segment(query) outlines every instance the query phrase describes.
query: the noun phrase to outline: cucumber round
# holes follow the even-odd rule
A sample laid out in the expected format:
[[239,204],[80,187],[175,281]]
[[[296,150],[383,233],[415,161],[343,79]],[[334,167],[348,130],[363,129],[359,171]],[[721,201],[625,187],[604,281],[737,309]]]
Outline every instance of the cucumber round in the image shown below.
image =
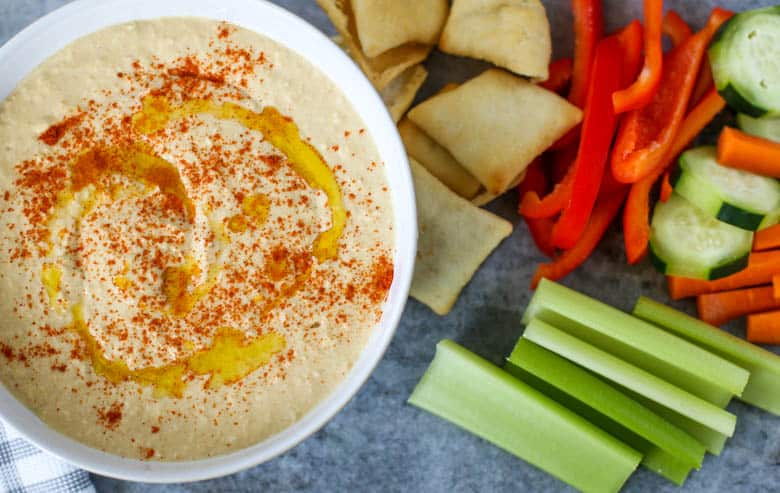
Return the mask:
[[718,36],[709,49],[709,58],[716,87],[723,98],[737,111],[755,117],[780,115],[780,59],[777,54],[780,44],[780,5],[743,12],[733,17],[722,26]]
[[766,117],[758,118],[754,118],[748,115],[740,113],[737,117],[738,126],[746,133],[760,137],[780,143],[780,118]]
[[672,180],[675,192],[712,217],[743,229],[753,231],[777,224],[780,219],[780,184],[777,180],[752,173],[723,166],[717,162],[717,149],[713,146],[704,146],[687,151],[681,155],[679,161],[680,165]]
[[652,262],[663,274],[711,280],[730,275],[746,267],[753,242],[753,233],[730,225],[718,220],[703,212],[674,192],[667,202],[658,202],[655,208],[651,224],[650,257]]

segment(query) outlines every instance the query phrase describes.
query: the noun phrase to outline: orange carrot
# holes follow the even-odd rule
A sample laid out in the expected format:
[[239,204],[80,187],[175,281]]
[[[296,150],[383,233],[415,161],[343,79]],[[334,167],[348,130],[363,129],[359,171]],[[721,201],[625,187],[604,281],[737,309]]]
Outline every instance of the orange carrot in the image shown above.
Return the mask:
[[780,311],[772,311],[763,313],[749,315],[747,319],[747,340],[753,343],[770,344],[775,345],[780,343]]
[[777,274],[773,276],[772,281],[773,295],[776,300],[780,298],[780,275]]
[[780,224],[757,231],[754,237],[753,250],[756,251],[766,250],[780,247]]
[[690,27],[675,10],[669,10],[663,18],[662,30],[664,34],[670,37],[674,46],[679,45],[693,34]]
[[772,282],[772,277],[780,271],[780,250],[772,250],[768,251],[751,253],[748,265],[745,269],[734,274],[714,281],[709,281],[672,276],[668,276],[668,285],[671,298],[676,300],[703,294],[766,284]]
[[718,161],[723,165],[766,176],[780,178],[780,144],[766,139],[750,135],[730,127],[725,127],[721,133],[718,142]]
[[755,287],[714,293],[703,294],[697,297],[698,314],[700,319],[713,325],[720,326],[734,319],[750,314],[780,308],[780,300],[774,296],[774,288],[770,286]]
[[670,171],[667,169],[664,173],[661,183],[660,195],[659,199],[663,202],[667,202],[673,192],[673,188],[670,182]]
[[629,263],[634,264],[640,261],[646,255],[650,232],[648,220],[649,216],[649,195],[653,186],[664,171],[668,169],[674,158],[687,147],[704,128],[725,106],[725,102],[713,87],[707,95],[685,118],[672,144],[661,165],[657,167],[655,172],[632,185],[625,208],[623,218],[626,253]]

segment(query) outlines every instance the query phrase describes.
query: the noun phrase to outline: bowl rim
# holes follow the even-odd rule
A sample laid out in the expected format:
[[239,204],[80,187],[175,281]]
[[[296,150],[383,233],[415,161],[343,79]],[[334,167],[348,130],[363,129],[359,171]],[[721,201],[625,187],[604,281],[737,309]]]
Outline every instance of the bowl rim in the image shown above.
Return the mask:
[[417,221],[415,195],[407,156],[393,121],[376,91],[353,61],[324,34],[311,24],[279,6],[264,0],[164,0],[76,0],[42,17],[18,33],[0,48],[0,64],[7,68],[0,77],[0,101],[4,100],[27,74],[47,58],[72,41],[102,28],[129,21],[165,17],[197,17],[228,21],[275,40],[303,56],[339,87],[362,119],[385,165],[393,206],[395,239],[394,278],[381,320],[349,373],[326,398],[290,427],[252,446],[227,454],[199,460],[172,462],[141,461],[107,453],[85,445],[50,428],[0,383],[0,418],[15,428],[23,437],[50,454],[90,472],[123,480],[163,483],[198,481],[228,475],[268,461],[292,448],[319,430],[337,414],[361,388],[382,358],[394,335],[404,309],[412,279],[417,239]]

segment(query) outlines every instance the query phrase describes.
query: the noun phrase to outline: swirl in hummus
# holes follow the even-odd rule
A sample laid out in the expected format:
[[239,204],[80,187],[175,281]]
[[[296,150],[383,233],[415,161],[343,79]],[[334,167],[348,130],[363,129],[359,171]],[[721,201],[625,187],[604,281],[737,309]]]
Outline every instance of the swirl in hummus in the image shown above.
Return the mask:
[[383,166],[359,117],[333,83],[299,55],[262,36],[225,23],[191,18],[170,18],[116,25],[73,42],[33,71],[0,106],[0,190],[2,265],[0,272],[0,380],[50,426],[89,445],[123,456],[159,460],[197,459],[236,450],[266,438],[298,420],[344,379],[378,321],[393,275],[392,210]]

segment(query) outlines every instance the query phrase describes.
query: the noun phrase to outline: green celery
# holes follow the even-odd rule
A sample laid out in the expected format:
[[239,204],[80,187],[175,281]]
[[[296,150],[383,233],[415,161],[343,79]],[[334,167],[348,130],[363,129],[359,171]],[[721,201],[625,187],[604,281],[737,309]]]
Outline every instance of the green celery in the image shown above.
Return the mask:
[[536,318],[548,323],[592,345],[624,360],[646,371],[720,407],[724,407],[734,395],[740,395],[748,380],[748,372],[728,361],[662,329],[587,296],[548,280],[542,280],[523,317],[523,322],[527,324],[531,319]]
[[684,416],[712,430],[728,436],[733,434],[736,424],[736,416],[652,374],[550,325],[540,320],[534,319],[527,325],[524,335],[529,340],[619,385],[629,389],[679,413]]
[[657,325],[734,363],[750,372],[750,377],[740,399],[745,402],[780,416],[780,357],[773,353],[672,308],[645,297],[640,297],[633,311],[634,315]]
[[639,453],[501,369],[448,340],[438,343],[435,358],[410,397],[409,403],[435,414],[485,439],[585,492],[617,492],[637,466],[641,458]]
[[[524,338],[519,340],[508,360],[506,370],[568,408],[576,412],[638,451],[644,453],[643,464],[658,473],[679,484],[683,481],[688,471],[701,466],[705,450],[697,440],[648,409],[590,372]],[[562,400],[559,391],[572,398]],[[584,415],[583,406],[593,411]],[[549,385],[559,392],[550,393]],[[572,400],[583,405],[573,407]],[[545,381],[549,386],[540,384]]]

